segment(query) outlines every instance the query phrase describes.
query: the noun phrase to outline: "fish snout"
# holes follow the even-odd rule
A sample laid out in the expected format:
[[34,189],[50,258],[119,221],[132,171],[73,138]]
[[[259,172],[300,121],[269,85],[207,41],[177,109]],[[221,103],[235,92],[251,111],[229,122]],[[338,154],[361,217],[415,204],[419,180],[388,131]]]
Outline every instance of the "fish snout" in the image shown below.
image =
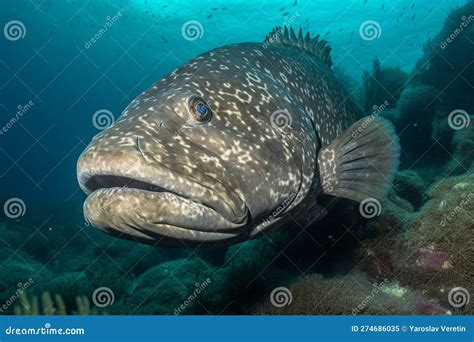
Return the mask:
[[[172,150],[167,146],[147,137],[145,133],[113,135],[107,132],[92,141],[79,158],[77,165],[77,177],[80,187],[88,196],[84,205],[84,212],[87,220],[94,226],[108,231],[113,230],[122,234],[137,236],[149,233],[165,237],[169,239],[177,238],[193,241],[194,237],[202,239],[202,235],[209,234],[209,239],[229,239],[246,233],[249,214],[246,204],[231,187],[205,174],[193,175],[186,171],[190,168],[181,159],[172,156]],[[131,230],[139,230],[132,234]]]

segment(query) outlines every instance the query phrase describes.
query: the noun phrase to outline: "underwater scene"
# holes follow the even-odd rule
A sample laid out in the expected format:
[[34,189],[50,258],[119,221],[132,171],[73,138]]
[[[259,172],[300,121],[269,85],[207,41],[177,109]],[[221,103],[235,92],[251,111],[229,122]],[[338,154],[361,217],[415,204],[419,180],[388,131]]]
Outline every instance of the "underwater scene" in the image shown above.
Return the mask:
[[159,0],[0,0],[0,314],[6,315],[474,315],[474,123],[474,1],[376,0],[163,1]]

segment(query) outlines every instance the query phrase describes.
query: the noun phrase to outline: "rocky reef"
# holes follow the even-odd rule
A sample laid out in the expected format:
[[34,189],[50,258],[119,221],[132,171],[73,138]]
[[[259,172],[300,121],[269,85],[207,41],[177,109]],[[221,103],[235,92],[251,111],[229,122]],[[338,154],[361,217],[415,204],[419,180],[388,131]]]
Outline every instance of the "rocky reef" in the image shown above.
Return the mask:
[[[428,194],[430,198],[409,224],[403,235],[403,242],[394,260],[394,272],[408,287],[417,291],[430,298],[434,298],[445,307],[449,308],[448,295],[451,289],[461,287],[472,293],[474,281],[473,263],[474,257],[474,221],[472,215],[474,211],[474,175],[471,173],[466,175],[444,179],[433,185]],[[474,305],[470,304],[455,309],[460,313],[473,314]]]
[[[327,279],[317,275],[313,275],[305,277],[293,284],[286,290],[278,289],[263,303],[255,306],[253,313],[267,315],[392,315],[426,314],[426,309],[420,298],[406,289],[401,287],[395,282],[383,281],[379,283],[372,283],[360,274],[349,274],[344,277]],[[445,313],[442,308],[438,308],[440,313]]]

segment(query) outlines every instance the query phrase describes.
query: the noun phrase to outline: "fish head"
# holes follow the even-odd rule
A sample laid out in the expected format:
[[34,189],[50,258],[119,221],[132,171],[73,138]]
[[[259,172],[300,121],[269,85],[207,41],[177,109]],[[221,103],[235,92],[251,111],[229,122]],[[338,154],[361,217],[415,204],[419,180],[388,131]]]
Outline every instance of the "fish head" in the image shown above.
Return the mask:
[[[240,68],[231,59],[231,53],[224,49],[218,58],[211,52],[200,56],[179,68],[144,92],[131,103],[115,123],[95,137],[79,158],[77,169],[78,182],[88,196],[84,204],[85,217],[92,225],[115,235],[147,243],[167,245],[190,245],[239,241],[246,239],[258,225],[269,222],[268,218],[285,201],[287,207],[299,196],[307,169],[314,169],[315,156],[305,154],[304,149],[311,150],[307,142],[292,138],[304,136],[307,123],[295,118],[285,134],[272,121],[275,112],[287,110],[276,104],[279,96],[285,96],[272,79],[259,75],[258,69]],[[310,164],[304,159],[312,158]]]

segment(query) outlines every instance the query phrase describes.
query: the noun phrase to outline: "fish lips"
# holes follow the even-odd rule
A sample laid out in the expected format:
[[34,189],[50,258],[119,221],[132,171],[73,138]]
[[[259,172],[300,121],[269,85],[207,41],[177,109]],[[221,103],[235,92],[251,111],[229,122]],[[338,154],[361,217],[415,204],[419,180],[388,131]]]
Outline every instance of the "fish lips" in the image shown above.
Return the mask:
[[114,187],[112,188],[101,188],[91,193],[87,198],[84,204],[84,213],[87,221],[96,227],[104,230],[115,235],[120,235],[124,234],[129,237],[152,242],[158,242],[161,238],[181,240],[185,246],[190,242],[215,242],[234,239],[247,233],[247,218],[239,223],[234,223],[226,219],[213,209],[193,200],[185,198],[169,192],[156,192],[139,189]]
[[218,182],[202,185],[175,174],[173,178],[166,174],[165,169],[161,173],[162,177],[152,177],[163,180],[159,184],[141,179],[132,178],[131,174],[141,174],[130,168],[125,171],[115,171],[90,168],[83,168],[85,164],[81,158],[78,164],[78,180],[81,187],[88,195],[84,205],[84,214],[87,221],[94,226],[115,235],[122,234],[135,238],[155,241],[160,237],[190,241],[207,241],[211,242],[230,239],[246,234],[248,230],[248,208],[236,193]]
[[180,239],[184,237],[192,241],[198,241],[204,239],[225,239],[239,235],[245,235],[250,228],[248,223],[250,215],[246,204],[235,190],[228,185],[206,174],[200,174],[199,177],[181,172],[185,167],[178,164],[165,165],[156,159],[146,158],[141,150],[135,146],[134,140],[130,139],[130,144],[123,144],[120,148],[106,143],[100,139],[95,139],[79,157],[77,165],[77,176],[80,187],[88,196],[84,204],[85,217],[92,225],[108,232],[135,236],[145,234],[152,235],[155,240],[156,235]]

